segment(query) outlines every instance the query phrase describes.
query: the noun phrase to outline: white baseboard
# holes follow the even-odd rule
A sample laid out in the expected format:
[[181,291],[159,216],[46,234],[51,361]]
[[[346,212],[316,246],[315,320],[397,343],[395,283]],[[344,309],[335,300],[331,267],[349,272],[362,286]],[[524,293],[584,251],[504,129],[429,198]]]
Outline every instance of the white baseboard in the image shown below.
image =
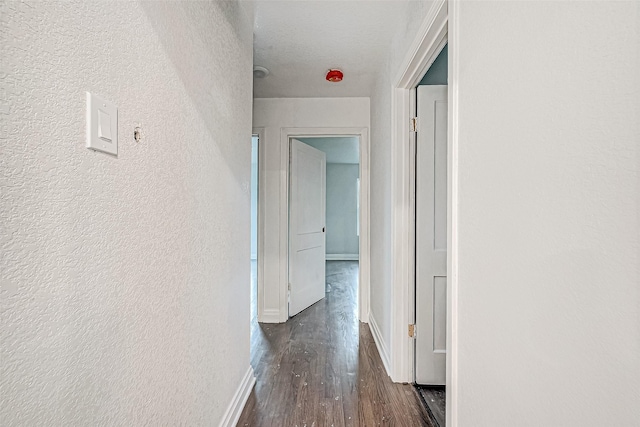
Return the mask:
[[279,310],[275,309],[270,309],[272,310],[265,310],[261,313],[259,314],[258,318],[258,322],[263,323],[282,323],[280,319],[280,314]]
[[253,369],[250,365],[249,367],[224,415],[222,420],[219,425],[219,427],[235,427],[239,419],[256,381]]
[[386,371],[389,376],[391,372],[390,367],[390,362],[389,354],[387,348],[383,339],[379,328],[372,313],[370,311],[369,316],[369,325],[373,338]]
[[326,260],[355,260],[355,261],[359,260],[359,254],[326,254]]

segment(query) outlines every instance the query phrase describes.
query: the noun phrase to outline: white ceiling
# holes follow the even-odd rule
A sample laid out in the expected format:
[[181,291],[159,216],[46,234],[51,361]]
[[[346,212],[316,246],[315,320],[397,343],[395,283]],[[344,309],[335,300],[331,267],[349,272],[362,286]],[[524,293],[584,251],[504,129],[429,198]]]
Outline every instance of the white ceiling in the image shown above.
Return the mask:
[[[270,75],[263,79],[254,79],[254,98],[274,97],[347,97],[370,96],[376,74],[384,66],[394,34],[402,24],[408,1],[404,0],[284,0],[258,0],[256,4],[254,32],[254,64],[270,69]],[[329,68],[339,68],[345,73],[344,80],[339,83],[330,83],[324,79]]]
[[313,147],[326,153],[326,163],[352,164],[359,164],[359,139],[356,137],[313,137],[309,138],[296,138]]

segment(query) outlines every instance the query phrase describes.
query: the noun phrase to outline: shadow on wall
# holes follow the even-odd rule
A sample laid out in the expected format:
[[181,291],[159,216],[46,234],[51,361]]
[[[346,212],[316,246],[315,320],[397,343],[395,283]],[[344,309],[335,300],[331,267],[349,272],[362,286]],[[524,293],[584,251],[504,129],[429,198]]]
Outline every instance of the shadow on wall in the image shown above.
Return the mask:
[[[249,140],[251,133],[250,126],[245,129],[220,125],[234,121],[231,116],[237,113],[225,102],[243,95],[247,98],[241,101],[250,103],[252,96],[252,50],[244,48],[252,45],[252,40],[243,40],[242,34],[252,34],[252,31],[240,31],[247,26],[252,26],[253,22],[243,5],[237,2],[215,2],[140,2],[167,55],[173,64],[187,93],[207,127],[215,143],[215,148],[224,158],[239,185],[248,192],[249,186],[245,174],[238,176],[238,172],[246,169],[248,149],[247,145],[228,143],[232,141]],[[244,78],[225,79],[219,77],[227,75],[229,69],[246,71]],[[189,141],[175,142],[185,144],[184,149],[190,150]],[[233,38],[222,38],[219,34],[233,34]],[[200,54],[193,55],[194,50]]]

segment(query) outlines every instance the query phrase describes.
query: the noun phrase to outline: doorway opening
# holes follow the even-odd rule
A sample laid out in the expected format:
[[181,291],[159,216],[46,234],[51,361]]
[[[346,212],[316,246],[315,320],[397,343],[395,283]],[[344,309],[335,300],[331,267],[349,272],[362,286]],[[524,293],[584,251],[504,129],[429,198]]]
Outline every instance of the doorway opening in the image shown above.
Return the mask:
[[[335,281],[336,277],[353,275],[358,269],[360,237],[359,223],[360,207],[359,193],[360,177],[360,142],[358,136],[314,136],[291,138],[289,218],[289,316],[295,315],[326,296],[339,281]],[[356,297],[353,314],[358,318],[358,302]],[[316,164],[319,169],[314,171]]]
[[415,115],[416,119],[415,136],[416,145],[414,167],[415,187],[415,257],[414,261],[415,271],[415,329],[421,332],[415,335],[414,380],[422,401],[437,427],[444,427],[446,415],[446,346],[447,276],[447,169],[448,51],[446,44],[415,89]]
[[[369,312],[369,184],[369,149],[368,128],[283,128],[281,132],[281,160],[282,170],[286,171],[286,180],[281,181],[284,185],[280,194],[280,206],[286,207],[281,213],[280,218],[281,222],[280,235],[281,248],[285,248],[284,255],[280,259],[280,301],[281,313],[289,313],[289,283],[295,288],[295,283],[290,282],[290,269],[291,257],[289,252],[290,200],[291,189],[289,185],[292,173],[291,163],[292,159],[290,148],[293,140],[303,140],[313,143],[322,143],[313,139],[323,139],[338,138],[333,142],[340,141],[344,142],[351,138],[357,138],[358,177],[360,181],[359,194],[355,182],[356,194],[356,225],[351,226],[356,233],[357,243],[358,278],[356,311],[358,320],[367,323]],[[329,240],[329,251],[338,251],[329,253],[329,261],[339,261],[339,258],[356,258],[356,254],[353,249],[331,249],[333,240]],[[340,169],[341,165],[335,168],[330,166],[330,169]],[[307,144],[300,142],[310,148],[315,149]],[[345,224],[340,227],[350,227]]]
[[326,159],[326,261],[359,261],[359,183],[360,179],[359,138],[354,136],[345,137],[309,137],[299,138],[300,141],[325,153]]

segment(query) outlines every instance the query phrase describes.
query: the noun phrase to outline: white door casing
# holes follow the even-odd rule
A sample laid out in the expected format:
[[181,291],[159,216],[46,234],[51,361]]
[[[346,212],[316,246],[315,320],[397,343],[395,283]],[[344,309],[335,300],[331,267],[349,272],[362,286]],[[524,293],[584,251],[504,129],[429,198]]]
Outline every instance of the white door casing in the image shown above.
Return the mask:
[[325,297],[325,248],[326,244],[325,231],[326,175],[326,157],[325,153],[295,139],[291,139],[290,148],[290,201],[289,224],[289,281],[290,285],[289,304],[289,316],[293,316]]
[[447,102],[447,86],[419,86],[417,90],[417,109],[418,115],[416,178],[416,334],[415,380],[417,384],[444,385],[446,381],[446,333],[447,281]]

